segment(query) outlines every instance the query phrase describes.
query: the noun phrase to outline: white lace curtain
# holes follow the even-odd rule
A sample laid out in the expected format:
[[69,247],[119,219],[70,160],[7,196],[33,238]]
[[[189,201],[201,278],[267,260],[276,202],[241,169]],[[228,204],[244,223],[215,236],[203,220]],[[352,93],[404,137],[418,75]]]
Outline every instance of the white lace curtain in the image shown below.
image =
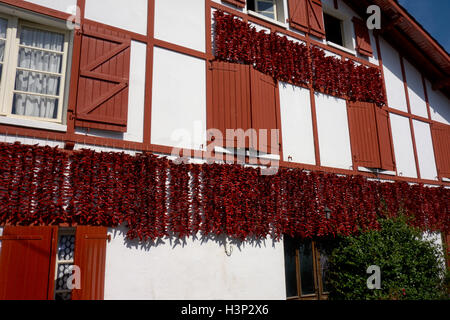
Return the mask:
[[[13,104],[13,113],[19,115],[31,116],[45,118],[56,119],[58,114],[58,106],[60,91],[64,44],[64,35],[42,30],[27,28],[23,27],[20,33],[20,43]],[[40,95],[32,95],[36,93]]]

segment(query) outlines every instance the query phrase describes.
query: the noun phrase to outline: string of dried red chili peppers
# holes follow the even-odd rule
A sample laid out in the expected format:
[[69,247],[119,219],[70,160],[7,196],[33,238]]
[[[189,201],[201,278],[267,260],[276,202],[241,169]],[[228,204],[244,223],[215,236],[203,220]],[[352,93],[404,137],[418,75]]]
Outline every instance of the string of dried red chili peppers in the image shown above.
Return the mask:
[[259,71],[269,75],[278,80],[302,86],[307,85],[313,78],[313,86],[315,90],[323,93],[356,101],[371,102],[381,105],[385,105],[385,100],[380,69],[355,64],[352,60],[344,60],[331,56],[326,56],[325,51],[315,46],[308,47],[303,43],[290,40],[285,36],[281,36],[275,33],[268,33],[264,30],[258,31],[249,24],[230,14],[226,14],[218,9],[214,14],[215,21],[214,28],[214,49],[216,58],[225,61],[252,65]]
[[410,185],[406,182],[386,183],[368,180],[361,176],[345,176],[283,168],[274,176],[263,176],[258,169],[233,165],[211,164],[196,165],[176,164],[166,159],[149,154],[128,155],[121,153],[98,153],[87,150],[76,152],[70,155],[55,148],[31,146],[16,144],[0,144],[0,225],[52,225],[63,223],[114,227],[126,223],[129,228],[128,237],[132,239],[153,240],[167,236],[188,237],[199,232],[205,235],[222,234],[243,240],[249,237],[271,237],[278,240],[283,234],[304,237],[347,235],[379,227],[377,218],[397,215],[402,209],[411,219],[411,224],[424,230],[450,232],[450,190],[443,187],[426,187],[422,185]]

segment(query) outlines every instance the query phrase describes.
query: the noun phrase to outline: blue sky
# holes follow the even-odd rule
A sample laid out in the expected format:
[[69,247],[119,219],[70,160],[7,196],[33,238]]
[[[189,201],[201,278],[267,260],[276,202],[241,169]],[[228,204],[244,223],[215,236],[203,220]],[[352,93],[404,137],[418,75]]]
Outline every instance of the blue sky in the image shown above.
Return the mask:
[[450,11],[450,0],[397,0],[437,41],[450,53],[450,29],[449,25]]

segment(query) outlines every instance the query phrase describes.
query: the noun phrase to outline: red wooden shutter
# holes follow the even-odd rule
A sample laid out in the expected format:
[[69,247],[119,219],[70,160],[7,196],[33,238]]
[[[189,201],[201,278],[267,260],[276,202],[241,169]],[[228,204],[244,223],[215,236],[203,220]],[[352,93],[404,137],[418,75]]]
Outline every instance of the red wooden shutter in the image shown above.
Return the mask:
[[308,19],[307,0],[288,0],[289,14],[289,22],[291,27],[304,32],[308,32]]
[[2,242],[0,254],[0,300],[46,300],[49,292],[54,284],[52,277],[55,271],[55,266],[51,263],[52,259],[52,240],[54,236],[57,238],[57,229],[50,227],[5,227],[1,239]]
[[369,57],[373,55],[373,52],[371,44],[369,32],[366,23],[362,20],[358,18],[354,17],[352,21],[353,21],[354,25],[356,40],[356,50],[361,54]]
[[350,102],[348,107],[349,117],[349,125],[352,147],[353,157],[355,161],[356,165],[371,168],[376,168],[385,170],[394,171],[395,169],[394,157],[391,140],[391,135],[389,127],[389,117],[388,112],[378,107],[374,103],[358,102]]
[[436,156],[436,162],[438,170],[439,175],[443,177],[450,178],[450,126],[443,124],[433,123],[431,126],[433,142]]
[[378,142],[377,127],[374,108],[372,104],[361,102],[354,102],[348,104],[349,120],[349,125],[352,147],[353,157],[357,165],[370,168],[380,168],[381,164],[380,159]]
[[[227,137],[226,133],[227,129],[242,129],[245,131],[251,128],[251,114],[250,75],[250,67],[246,65],[224,62],[215,61],[211,63],[213,90],[212,122],[209,126],[210,129],[219,129],[222,133],[224,140],[223,147],[226,147]],[[248,142],[245,146],[248,147]]]
[[308,6],[308,14],[310,33],[320,38],[325,38],[325,30],[323,17],[323,13],[322,4],[321,0],[307,0]]
[[237,6],[239,8],[244,8],[246,4],[246,0],[222,0],[223,2],[231,4]]
[[380,168],[384,170],[395,171],[395,161],[394,152],[392,144],[392,137],[390,127],[389,112],[380,108],[373,104],[374,109],[375,109],[378,138],[380,154],[380,160],[381,164]]
[[[277,85],[276,81],[271,77],[252,68],[251,69],[251,90],[252,102],[251,106],[252,114],[252,127],[258,132],[258,145],[253,144],[253,148],[263,152],[271,153],[272,139],[276,140],[276,145],[272,147],[275,149],[273,153],[278,153],[279,145],[279,136],[275,133],[275,137],[271,137],[271,129],[278,129],[277,120],[277,97],[276,93]],[[267,129],[267,142],[259,135],[261,129]]]
[[107,228],[101,227],[77,227],[76,233],[75,256],[75,265],[80,268],[81,276],[81,289],[75,289],[73,293],[73,300],[104,300],[105,268],[106,249],[107,233]]
[[76,112],[76,126],[123,132],[127,131],[128,99],[128,87],[130,68],[130,51],[131,41],[129,36],[102,28],[84,24],[82,32],[81,49]]

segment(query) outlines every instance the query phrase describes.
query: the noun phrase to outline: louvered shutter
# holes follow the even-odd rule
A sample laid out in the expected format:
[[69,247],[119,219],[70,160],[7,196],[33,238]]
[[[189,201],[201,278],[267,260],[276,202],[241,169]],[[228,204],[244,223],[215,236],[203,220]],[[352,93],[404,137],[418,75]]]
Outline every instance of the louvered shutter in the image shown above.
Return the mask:
[[433,142],[436,156],[436,162],[438,170],[439,175],[450,179],[450,126],[443,124],[433,123],[431,126]]
[[57,237],[57,229],[50,227],[5,227],[1,239],[2,242],[0,254],[0,300],[46,300],[54,284],[52,277],[56,268],[51,264],[52,258],[52,242],[53,236]]
[[307,0],[288,0],[289,18],[289,23],[291,27],[304,32],[308,32],[308,19]]
[[377,130],[377,126],[374,107],[370,103],[358,102],[351,102],[348,107],[349,117],[349,125],[352,147],[353,157],[355,161],[356,165],[371,168],[380,168],[381,165],[379,151]]
[[222,0],[223,2],[231,4],[236,6],[240,8],[244,8],[246,4],[246,0]]
[[76,126],[122,132],[127,132],[128,98],[128,90],[130,67],[130,53],[131,41],[129,36],[103,28],[84,24],[82,30],[81,49],[76,110]]
[[[278,153],[279,149],[279,137],[275,130],[272,137],[272,130],[278,129],[277,120],[277,98],[276,91],[277,85],[273,78],[252,68],[251,69],[251,95],[252,99],[251,104],[252,126],[258,133],[257,145],[254,143],[251,148],[268,153]],[[263,129],[267,130],[267,139],[263,139],[259,132]],[[276,144],[274,146],[272,141]],[[271,149],[273,146],[274,150]]]
[[308,16],[310,33],[320,38],[325,38],[325,31],[323,15],[323,11],[322,4],[321,0],[307,0],[308,8]]
[[380,155],[380,160],[381,166],[380,168],[384,170],[395,171],[395,164],[394,151],[392,145],[392,135],[391,135],[389,115],[388,111],[382,109],[382,108],[377,107],[374,103],[373,107],[375,110],[377,129],[379,145]]
[[[227,147],[227,129],[242,129],[245,131],[251,128],[251,115],[250,74],[250,67],[247,65],[216,61],[211,62],[212,78],[212,93],[213,97],[212,118],[212,123],[208,125],[210,129],[218,129],[222,132],[223,138],[223,147]],[[248,147],[248,142],[245,146]],[[234,144],[236,147],[236,140]]]
[[373,54],[373,52],[370,39],[369,31],[365,22],[362,20],[358,18],[354,17],[352,21],[353,21],[354,25],[356,40],[356,49],[360,54],[371,57]]
[[81,276],[81,289],[74,289],[73,294],[73,300],[104,300],[105,269],[106,250],[107,236],[107,228],[101,227],[89,227],[79,226],[76,231],[75,258],[75,265],[80,268]]

